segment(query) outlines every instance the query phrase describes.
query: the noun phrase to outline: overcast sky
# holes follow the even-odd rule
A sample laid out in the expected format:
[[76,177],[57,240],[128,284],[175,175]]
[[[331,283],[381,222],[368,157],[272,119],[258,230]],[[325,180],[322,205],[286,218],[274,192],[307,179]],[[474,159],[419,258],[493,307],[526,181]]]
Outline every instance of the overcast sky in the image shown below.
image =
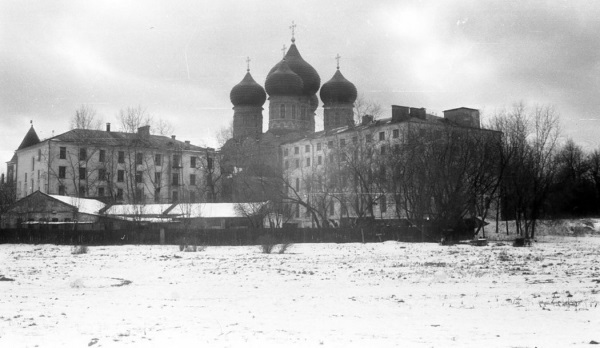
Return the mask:
[[[383,106],[387,118],[392,104],[421,107],[441,115],[443,110],[463,106],[481,109],[485,118],[519,101],[529,104],[554,104],[560,113],[564,134],[588,149],[600,146],[600,1],[274,1],[20,1],[0,0],[0,148],[1,172],[26,133],[31,119],[41,139],[68,131],[70,119],[79,105],[86,104],[96,109],[103,122],[111,122],[115,131],[117,111],[125,107],[142,105],[156,118],[169,119],[178,138],[199,145],[217,146],[216,133],[231,122],[233,113],[228,92],[245,76],[247,55],[251,58],[250,68],[254,79],[263,86],[267,73],[282,57],[281,46],[290,44],[292,20],[296,23],[296,44],[304,59],[317,70],[323,84],[334,75],[337,54],[341,55],[341,72],[357,86],[359,93]],[[267,101],[263,115],[268,118]]]

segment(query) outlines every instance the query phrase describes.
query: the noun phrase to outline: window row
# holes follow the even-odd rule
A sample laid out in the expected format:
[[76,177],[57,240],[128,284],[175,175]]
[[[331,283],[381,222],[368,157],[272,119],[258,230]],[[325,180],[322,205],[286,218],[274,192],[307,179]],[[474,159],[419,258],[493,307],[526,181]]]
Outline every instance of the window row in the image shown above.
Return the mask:
[[[79,148],[79,161],[89,161],[95,152],[88,157],[88,148]],[[143,165],[146,160],[145,154],[141,152],[138,152],[134,154],[135,165]],[[181,155],[175,153],[172,158],[173,167],[182,167]],[[163,154],[154,154],[153,158],[154,160],[152,164],[156,166],[162,166],[163,162]],[[97,150],[98,156],[98,161],[103,163],[107,161],[106,150],[102,149]],[[117,163],[125,163],[126,155],[126,151],[117,151]],[[59,159],[67,159],[67,147],[59,147]],[[198,157],[194,156],[190,156],[190,168],[197,168]],[[208,158],[207,165],[212,170],[212,158]],[[41,159],[41,149],[37,157]]]

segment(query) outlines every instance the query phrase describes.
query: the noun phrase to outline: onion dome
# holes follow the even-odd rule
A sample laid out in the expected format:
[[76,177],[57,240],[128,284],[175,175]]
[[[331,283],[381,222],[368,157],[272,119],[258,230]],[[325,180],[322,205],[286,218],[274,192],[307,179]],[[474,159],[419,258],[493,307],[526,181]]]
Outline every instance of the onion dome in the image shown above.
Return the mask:
[[355,86],[343,76],[338,68],[332,78],[321,87],[320,96],[324,104],[337,103],[347,103],[349,104],[354,103],[357,98],[357,90]]
[[243,105],[257,106],[261,106],[265,103],[266,99],[266,94],[264,89],[254,80],[248,71],[242,81],[233,87],[230,93],[230,100],[234,106]]
[[319,103],[319,100],[315,93],[312,95],[311,95],[309,99],[311,113],[312,111],[314,113],[318,107]]
[[[316,70],[302,58],[294,42],[292,44],[284,58],[289,65],[290,68],[302,79],[303,85],[302,94],[308,96],[314,94],[319,90],[320,84],[320,78]],[[272,68],[268,75],[272,74],[277,69],[277,65]]]
[[273,68],[274,70],[268,74],[265,84],[265,89],[270,96],[278,95],[279,96],[294,96],[302,93],[303,83],[302,79],[291,69],[285,59],[284,59]]

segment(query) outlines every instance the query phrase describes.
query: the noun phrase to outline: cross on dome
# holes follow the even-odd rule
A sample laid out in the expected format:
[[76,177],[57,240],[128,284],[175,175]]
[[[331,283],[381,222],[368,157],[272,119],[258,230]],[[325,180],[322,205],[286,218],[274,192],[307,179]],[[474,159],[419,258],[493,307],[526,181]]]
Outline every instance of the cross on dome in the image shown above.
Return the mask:
[[282,53],[284,59],[286,54],[286,49],[287,49],[286,45],[284,44],[282,48]]
[[291,41],[294,42],[295,42],[295,36],[294,38],[295,33],[295,29],[297,25],[292,20],[292,24],[289,28],[291,29],[292,37]]
[[248,56],[246,60],[247,64],[247,72],[251,71],[250,70],[250,62],[251,60]]
[[335,58],[337,62],[337,70],[339,70],[339,62],[341,57],[338,53]]

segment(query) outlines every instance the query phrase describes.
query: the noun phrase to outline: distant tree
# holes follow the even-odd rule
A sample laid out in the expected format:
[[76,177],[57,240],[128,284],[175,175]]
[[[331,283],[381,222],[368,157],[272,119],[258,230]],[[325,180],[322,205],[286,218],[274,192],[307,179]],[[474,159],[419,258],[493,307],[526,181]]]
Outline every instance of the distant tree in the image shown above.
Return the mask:
[[149,125],[151,134],[166,136],[170,135],[174,132],[174,128],[171,123],[163,119],[155,119],[146,109],[139,105],[136,107],[128,107],[125,109],[121,109],[117,115],[117,119],[120,131],[128,133],[133,133],[137,132],[138,128]]
[[81,105],[75,112],[73,116],[70,121],[70,125],[71,129],[88,129],[97,130],[101,129],[102,121],[97,117],[97,113],[95,109],[88,105]]
[[363,94],[359,94],[354,104],[354,108],[355,122],[359,124],[362,120],[362,117],[366,115],[370,115],[374,117],[374,119],[378,119],[382,115],[383,111],[381,105],[374,101],[366,98]]

